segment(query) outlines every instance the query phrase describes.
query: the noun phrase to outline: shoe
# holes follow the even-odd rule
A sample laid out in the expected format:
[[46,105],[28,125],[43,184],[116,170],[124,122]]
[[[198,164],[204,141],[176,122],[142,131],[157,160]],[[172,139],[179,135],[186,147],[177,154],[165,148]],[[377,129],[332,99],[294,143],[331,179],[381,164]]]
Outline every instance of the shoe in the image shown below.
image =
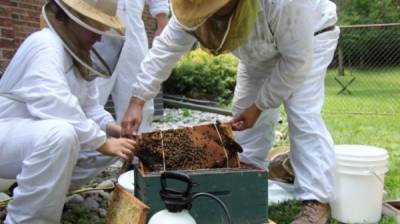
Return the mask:
[[293,222],[290,224],[326,224],[330,217],[330,209],[329,204],[322,203],[315,200],[306,200],[308,201],[303,201],[303,206],[300,212],[295,218]]
[[295,182],[294,181],[295,176],[290,161],[289,153],[288,152],[286,153],[280,154],[274,157],[270,162],[268,167],[269,171],[269,179],[277,181],[291,184]]

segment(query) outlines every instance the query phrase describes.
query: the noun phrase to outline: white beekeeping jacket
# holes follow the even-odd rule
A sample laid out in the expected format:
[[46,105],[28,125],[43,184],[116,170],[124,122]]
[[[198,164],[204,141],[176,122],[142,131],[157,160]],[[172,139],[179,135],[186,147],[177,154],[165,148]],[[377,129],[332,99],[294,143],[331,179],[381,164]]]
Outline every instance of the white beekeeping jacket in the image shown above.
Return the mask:
[[[141,54],[148,50],[148,42],[144,22],[143,24],[142,16],[146,2],[149,8],[150,14],[154,17],[161,13],[169,14],[169,4],[168,0],[119,0],[117,13],[123,20],[126,27],[125,40],[128,49],[124,51],[121,55],[119,55],[124,41],[106,36],[102,36],[102,42],[96,43],[95,48],[102,53],[102,56],[113,71],[114,70],[121,56],[119,68],[119,72],[135,75],[133,71],[137,70],[135,69],[136,63],[129,63],[128,61],[142,60],[143,56]],[[91,58],[97,60],[96,56]],[[138,50],[140,54],[136,54]]]
[[94,82],[88,82],[81,78],[73,66],[71,56],[65,51],[61,40],[54,32],[47,28],[45,28],[28,37],[20,47],[7,68],[0,82],[0,115],[0,119],[24,118],[41,120],[54,119],[61,119],[66,121],[74,127],[80,142],[82,149],[96,149],[106,142],[106,135],[104,131],[108,123],[113,122],[112,116],[99,105],[97,101],[98,92]]
[[[118,5],[118,15],[122,17],[127,27],[126,32],[125,46],[121,53],[120,58],[114,57],[114,64],[118,64],[116,72],[119,73],[128,74],[131,76],[136,76],[138,64],[143,60],[144,55],[148,49],[148,41],[144,23],[142,19],[143,10],[146,2],[149,7],[150,14],[154,17],[161,13],[169,14],[169,5],[168,0],[119,0]],[[104,49],[108,52],[111,51],[115,51],[115,49]],[[106,48],[112,48],[112,46],[106,46]]]
[[[302,84],[311,66],[314,32],[336,24],[336,6],[328,0],[260,0],[260,7],[256,26],[247,43],[233,52],[241,59],[241,62],[256,69],[262,69],[266,67],[273,67],[261,90],[255,103],[262,109],[277,107],[292,94],[295,89]],[[196,40],[178,24],[174,16],[160,37],[156,38],[153,43],[153,47],[146,56],[141,65],[141,71],[138,75],[138,82],[133,84],[132,95],[142,99],[147,100],[155,96],[160,88],[160,84],[168,78],[172,69],[183,54],[190,50]]]
[[169,11],[169,5],[168,0],[146,0],[147,5],[148,3],[150,13],[154,18],[157,14],[164,13],[168,15]]
[[134,10],[138,15],[141,18],[143,10],[144,10],[145,3],[147,4],[149,8],[150,14],[154,17],[158,14],[163,13],[168,14],[169,12],[169,4],[168,0],[119,0],[118,3],[119,7],[133,6],[135,7],[127,7],[126,10]]

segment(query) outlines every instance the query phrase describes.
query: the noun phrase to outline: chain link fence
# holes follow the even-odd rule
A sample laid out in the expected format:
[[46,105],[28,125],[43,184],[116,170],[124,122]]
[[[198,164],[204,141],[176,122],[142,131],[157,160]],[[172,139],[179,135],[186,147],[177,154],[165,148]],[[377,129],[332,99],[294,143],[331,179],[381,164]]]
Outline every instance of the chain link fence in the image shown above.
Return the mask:
[[326,99],[324,108],[324,112],[350,113],[365,114],[387,114],[392,115],[400,113],[400,23],[393,23],[391,24],[357,25],[341,26],[341,35],[336,53],[326,77]]

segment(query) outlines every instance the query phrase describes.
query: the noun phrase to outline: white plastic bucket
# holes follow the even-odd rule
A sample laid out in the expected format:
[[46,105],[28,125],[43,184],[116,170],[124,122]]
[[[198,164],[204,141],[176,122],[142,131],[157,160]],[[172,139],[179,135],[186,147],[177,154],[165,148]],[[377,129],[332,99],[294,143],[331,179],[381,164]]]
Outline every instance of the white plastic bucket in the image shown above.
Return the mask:
[[349,223],[376,223],[381,219],[382,204],[384,189],[384,175],[388,171],[387,167],[388,157],[387,151],[381,148],[371,146],[359,145],[335,145],[335,155],[337,164],[336,173],[336,182],[335,189],[336,197],[335,201],[331,202],[332,217],[340,222]]
[[123,188],[132,193],[134,193],[134,171],[132,170],[130,171],[128,171],[122,174],[118,177],[118,184],[122,186]]

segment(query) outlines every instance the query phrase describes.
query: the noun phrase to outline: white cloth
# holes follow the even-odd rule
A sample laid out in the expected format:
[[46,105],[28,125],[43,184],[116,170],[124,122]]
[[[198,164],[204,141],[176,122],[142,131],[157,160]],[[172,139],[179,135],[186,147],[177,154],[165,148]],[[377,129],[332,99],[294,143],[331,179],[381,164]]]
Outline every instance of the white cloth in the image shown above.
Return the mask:
[[[129,89],[131,88],[132,83],[136,82],[136,75],[140,69],[140,64],[148,50],[148,41],[142,17],[145,1],[143,0],[118,0],[118,15],[123,19],[126,26],[126,40],[120,53],[121,46],[110,38],[104,37],[101,42],[97,43],[95,47],[100,54],[110,58],[106,60],[114,71],[112,77],[109,79],[98,78],[97,83],[100,94],[100,104],[105,105],[111,93],[115,110],[117,122],[121,122],[130,100],[131,96]],[[140,127],[139,131],[143,132],[147,132],[151,130],[151,124],[154,111],[153,100],[149,99],[146,103],[143,109],[143,121]],[[152,16],[162,13],[169,14],[169,8],[168,0],[147,0],[150,12]],[[120,51],[119,60],[117,59]]]
[[64,49],[60,38],[51,30],[45,28],[28,37],[20,47],[7,68],[0,82],[0,178],[17,179],[18,186],[14,191],[14,199],[9,203],[6,224],[45,223],[59,223],[66,193],[71,184],[71,176],[75,187],[81,185],[98,173],[117,158],[100,155],[95,149],[103,145],[106,140],[105,128],[108,123],[113,122],[112,116],[97,103],[97,88],[93,82],[88,82],[81,78],[72,65],[72,58]]
[[268,180],[268,206],[270,206],[281,203],[291,200],[295,200],[295,196],[294,185],[276,181],[270,180]]
[[[332,140],[325,126],[320,114],[324,95],[324,76],[337,44],[339,33],[338,29],[315,36],[314,33],[335,24],[337,20],[336,13],[336,6],[330,0],[259,0],[261,5],[257,22],[248,42],[234,52],[240,59],[232,113],[237,114],[254,103],[264,111],[254,128],[236,134],[238,142],[242,144],[244,151],[241,158],[260,166],[264,166],[267,153],[273,142],[274,125],[278,118],[278,107],[284,103],[288,117],[292,151],[293,163],[296,174],[296,197],[301,200],[314,199],[324,202],[331,200],[334,196],[332,191],[334,166],[333,147]],[[155,96],[160,88],[160,84],[169,77],[170,72],[180,57],[192,47],[196,39],[178,25],[176,19],[172,18],[161,36],[155,39],[153,47],[146,56],[141,65],[141,70],[138,76],[138,82],[133,84],[132,94],[137,97],[146,100]]]

